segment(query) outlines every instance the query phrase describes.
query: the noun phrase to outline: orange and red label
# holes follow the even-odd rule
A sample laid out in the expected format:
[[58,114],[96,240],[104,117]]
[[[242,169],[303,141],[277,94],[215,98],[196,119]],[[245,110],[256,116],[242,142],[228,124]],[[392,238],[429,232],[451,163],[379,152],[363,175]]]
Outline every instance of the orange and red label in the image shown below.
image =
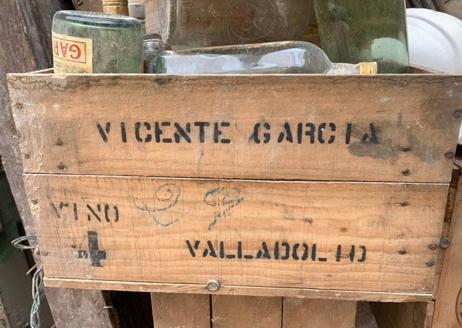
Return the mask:
[[92,48],[92,39],[73,37],[61,34],[53,33],[53,40],[52,38],[53,47],[54,69],[55,73],[93,73]]

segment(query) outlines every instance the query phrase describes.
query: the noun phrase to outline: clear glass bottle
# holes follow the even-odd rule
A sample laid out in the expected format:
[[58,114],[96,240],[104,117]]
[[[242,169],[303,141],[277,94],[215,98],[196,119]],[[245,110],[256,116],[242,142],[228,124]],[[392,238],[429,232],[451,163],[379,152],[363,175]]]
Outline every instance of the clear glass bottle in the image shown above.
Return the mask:
[[127,16],[79,11],[59,11],[54,16],[52,29],[53,33],[53,53],[55,73],[143,73],[143,35],[140,22],[136,19]]
[[276,41],[293,40],[311,41],[318,37],[312,0],[157,0],[157,9],[161,36],[165,42],[174,48],[203,47]]
[[407,40],[405,0],[314,0],[314,4],[322,47],[333,61],[353,63],[364,61],[377,61],[379,73],[400,73],[407,72],[409,65],[409,57]]
[[148,72],[153,73],[180,74],[216,74],[251,73],[255,74],[276,73],[341,74],[373,74],[377,71],[375,63],[346,64],[332,63],[322,49],[311,43],[299,41],[287,41],[285,42],[277,42],[204,48],[176,51],[166,51],[161,53],[151,61]]
[[159,54],[167,50],[171,50],[171,48],[163,42],[159,35],[155,34],[146,34],[144,37],[144,72],[147,73],[150,71],[150,66]]

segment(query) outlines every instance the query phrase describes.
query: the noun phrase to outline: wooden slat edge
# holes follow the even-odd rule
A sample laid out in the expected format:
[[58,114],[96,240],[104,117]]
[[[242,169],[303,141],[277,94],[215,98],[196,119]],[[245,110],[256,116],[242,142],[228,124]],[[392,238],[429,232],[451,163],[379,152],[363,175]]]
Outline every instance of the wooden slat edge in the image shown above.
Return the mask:
[[36,177],[47,177],[80,178],[111,178],[122,179],[141,178],[159,180],[189,181],[208,182],[206,181],[212,182],[216,181],[229,182],[258,183],[283,184],[314,184],[312,183],[327,185],[331,184],[332,185],[336,184],[340,185],[344,184],[359,185],[385,185],[426,186],[424,185],[434,186],[451,187],[451,181],[445,182],[433,182],[393,181],[387,181],[335,180],[300,179],[274,179],[232,178],[222,177],[218,178],[214,177],[178,176],[139,175],[134,174],[130,175],[110,174],[74,174],[66,173],[62,174],[56,173],[23,172],[23,178]]
[[[234,295],[251,296],[274,297],[297,297],[315,299],[327,299],[357,301],[384,302],[427,302],[432,301],[434,295],[426,293],[396,293],[374,292],[368,292],[337,290],[304,289],[282,288],[242,287],[244,286],[222,286],[219,291],[213,294],[220,295]],[[51,277],[45,277],[45,287],[87,289],[125,291],[168,293],[183,293],[210,294],[204,285],[190,284],[168,284],[162,283],[111,281],[55,278]]]

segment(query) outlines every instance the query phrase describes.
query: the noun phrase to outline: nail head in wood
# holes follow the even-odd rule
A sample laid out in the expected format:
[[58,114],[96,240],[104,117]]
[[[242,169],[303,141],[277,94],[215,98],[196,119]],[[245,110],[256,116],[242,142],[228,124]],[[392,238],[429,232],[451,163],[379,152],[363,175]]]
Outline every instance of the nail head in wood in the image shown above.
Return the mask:
[[446,154],[445,152],[445,157],[448,159],[453,159],[454,157],[454,153],[452,152],[447,152]]
[[440,248],[445,249],[446,249],[450,246],[451,242],[448,238],[444,237],[440,240]]
[[220,289],[220,285],[219,281],[215,280],[209,280],[207,284],[207,289],[211,292],[216,292]]
[[435,265],[435,261],[434,260],[430,260],[425,263],[427,267],[433,267]]

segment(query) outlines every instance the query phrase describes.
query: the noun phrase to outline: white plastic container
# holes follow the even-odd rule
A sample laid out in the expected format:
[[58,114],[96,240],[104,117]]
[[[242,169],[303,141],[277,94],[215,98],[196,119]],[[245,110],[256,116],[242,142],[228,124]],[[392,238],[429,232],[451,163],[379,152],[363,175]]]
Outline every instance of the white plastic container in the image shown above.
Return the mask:
[[408,39],[411,65],[430,69],[434,71],[451,74],[462,74],[462,21],[456,17],[443,13],[427,9],[414,9],[407,9]]
[[[407,9],[408,39],[409,44],[410,62],[411,66],[417,66],[438,72],[450,74],[462,74],[462,20],[448,14],[426,9]],[[458,143],[462,145],[462,127],[461,125]]]

